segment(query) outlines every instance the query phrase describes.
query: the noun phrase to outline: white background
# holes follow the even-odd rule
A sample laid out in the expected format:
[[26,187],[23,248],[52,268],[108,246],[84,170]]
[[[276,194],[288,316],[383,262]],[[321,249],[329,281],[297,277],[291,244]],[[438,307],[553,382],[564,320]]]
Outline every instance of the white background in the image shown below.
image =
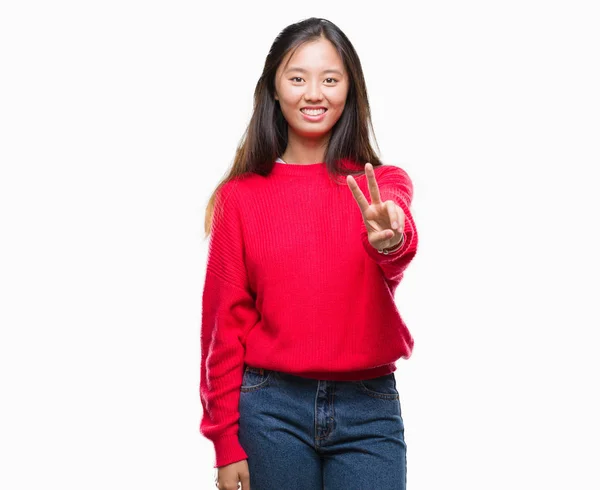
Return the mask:
[[589,1],[454,1],[384,2],[255,2],[143,1],[13,1],[0,6],[0,316],[0,452],[0,487],[7,489],[214,489],[213,446],[199,434],[199,328],[207,248],[203,235],[204,210],[213,188],[232,163],[235,149],[250,117],[253,91],[272,41],[284,26],[314,15],[334,21],[351,39],[363,63],[382,160],[404,168],[415,182],[413,213],[420,232],[420,249],[397,291],[397,304],[416,340],[413,356],[396,364],[408,449],[408,489],[598,489],[598,326],[598,168],[600,164],[599,17]]

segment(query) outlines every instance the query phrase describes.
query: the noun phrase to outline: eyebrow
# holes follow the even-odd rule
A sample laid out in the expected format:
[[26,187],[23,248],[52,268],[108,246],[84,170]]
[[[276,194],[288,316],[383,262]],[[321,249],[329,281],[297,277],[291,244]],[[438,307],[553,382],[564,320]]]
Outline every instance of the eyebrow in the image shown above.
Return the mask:
[[[303,73],[307,73],[307,70],[304,69],[299,67],[291,67],[286,70],[286,73],[292,71],[298,71]],[[342,72],[336,69],[326,69],[328,70],[324,70],[321,74],[330,73],[336,73],[340,75],[340,76],[344,76]]]

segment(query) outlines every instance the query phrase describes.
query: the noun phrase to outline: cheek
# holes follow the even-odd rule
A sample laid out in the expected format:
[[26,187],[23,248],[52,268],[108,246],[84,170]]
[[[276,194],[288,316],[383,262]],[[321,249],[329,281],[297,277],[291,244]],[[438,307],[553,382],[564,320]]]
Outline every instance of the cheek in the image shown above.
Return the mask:
[[281,98],[281,102],[287,107],[294,107],[297,103],[297,98],[289,94],[287,94]]
[[333,103],[331,109],[333,110],[333,114],[336,119],[340,118],[345,108],[345,99],[342,98],[331,102]]
[[299,103],[297,98],[293,97],[292,97],[288,96],[280,97],[280,104],[282,111],[289,113],[293,112],[297,109],[298,103]]
[[279,93],[280,95],[280,99],[289,104],[294,104],[299,102],[302,97],[303,93],[302,89],[299,87],[293,87],[289,86],[281,89]]
[[345,92],[341,92],[343,93],[338,93],[334,94],[330,97],[330,101],[336,108],[337,109],[342,110],[345,104],[346,100],[347,93]]
[[283,115],[287,118],[285,119],[289,119],[294,116],[296,109],[295,105],[293,104],[283,102],[285,103],[281,104],[280,105]]

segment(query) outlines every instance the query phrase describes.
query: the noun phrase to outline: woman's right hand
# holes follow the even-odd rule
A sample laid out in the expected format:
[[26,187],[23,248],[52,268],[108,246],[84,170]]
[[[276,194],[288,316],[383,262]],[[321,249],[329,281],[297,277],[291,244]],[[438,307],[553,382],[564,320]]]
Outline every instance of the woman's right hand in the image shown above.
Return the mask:
[[242,485],[240,490],[250,490],[250,477],[247,459],[245,459],[222,467],[217,468],[217,472],[215,479],[216,488],[220,490],[238,490],[240,481]]

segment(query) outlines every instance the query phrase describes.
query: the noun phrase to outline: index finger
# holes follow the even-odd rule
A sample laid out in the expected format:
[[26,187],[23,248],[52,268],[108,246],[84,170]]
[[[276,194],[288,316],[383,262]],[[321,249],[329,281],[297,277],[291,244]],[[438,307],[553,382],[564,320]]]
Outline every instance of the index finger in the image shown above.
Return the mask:
[[367,178],[369,191],[370,192],[371,200],[372,204],[380,204],[380,195],[378,187],[375,176],[374,168],[368,161],[365,165],[365,173]]
[[349,186],[355,199],[358,204],[361,211],[363,215],[368,208],[369,204],[366,198],[359,187],[352,175],[347,175],[347,183]]

